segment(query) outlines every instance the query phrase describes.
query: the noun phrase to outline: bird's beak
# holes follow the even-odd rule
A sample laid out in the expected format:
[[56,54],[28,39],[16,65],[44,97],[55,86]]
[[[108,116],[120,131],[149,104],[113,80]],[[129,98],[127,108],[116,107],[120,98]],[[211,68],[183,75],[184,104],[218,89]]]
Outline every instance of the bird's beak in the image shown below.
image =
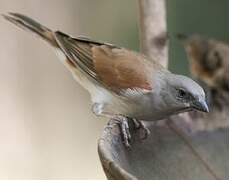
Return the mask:
[[198,100],[200,101],[196,101],[192,103],[192,107],[197,110],[204,112],[207,112],[208,114],[209,110],[208,106],[205,100]]

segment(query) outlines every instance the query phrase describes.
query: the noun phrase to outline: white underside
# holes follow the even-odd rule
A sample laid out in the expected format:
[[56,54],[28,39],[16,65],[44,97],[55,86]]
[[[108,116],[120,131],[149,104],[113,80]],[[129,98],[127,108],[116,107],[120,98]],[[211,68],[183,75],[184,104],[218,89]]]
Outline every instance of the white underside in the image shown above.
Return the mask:
[[[117,101],[121,101],[116,98],[115,99],[114,95],[104,88],[101,87],[95,84],[86,77],[80,70],[70,66],[67,62],[66,64],[66,59],[67,59],[65,55],[61,50],[57,49],[55,49],[55,51],[61,61],[65,66],[72,74],[75,80],[90,93],[92,102],[93,104],[96,103],[105,105],[100,107],[103,108],[106,106],[112,105],[111,104],[112,101],[113,103],[114,104],[120,104],[120,102],[114,102]],[[114,113],[116,113],[117,109],[116,111],[114,107]],[[102,109],[101,112],[102,114]]]

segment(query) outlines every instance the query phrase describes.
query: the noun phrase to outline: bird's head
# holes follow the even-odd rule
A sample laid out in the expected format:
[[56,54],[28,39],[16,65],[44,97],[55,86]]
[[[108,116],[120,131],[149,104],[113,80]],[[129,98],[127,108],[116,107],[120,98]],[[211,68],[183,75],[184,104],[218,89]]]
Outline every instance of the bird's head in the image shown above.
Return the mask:
[[168,76],[166,76],[166,82],[164,86],[164,89],[161,90],[161,95],[164,100],[165,104],[166,104],[171,107],[171,111],[183,112],[186,111],[194,109],[197,110],[205,112],[209,112],[208,106],[206,102],[205,92],[204,91],[201,86],[199,86],[196,82],[189,78],[185,76],[172,74]]

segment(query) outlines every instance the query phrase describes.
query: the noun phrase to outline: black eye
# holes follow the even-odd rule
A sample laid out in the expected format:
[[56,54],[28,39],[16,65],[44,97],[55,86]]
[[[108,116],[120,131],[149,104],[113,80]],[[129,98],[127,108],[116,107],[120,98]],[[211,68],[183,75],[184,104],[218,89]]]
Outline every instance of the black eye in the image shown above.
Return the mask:
[[179,98],[183,98],[188,94],[184,91],[186,90],[180,89],[178,89],[178,94],[177,94]]

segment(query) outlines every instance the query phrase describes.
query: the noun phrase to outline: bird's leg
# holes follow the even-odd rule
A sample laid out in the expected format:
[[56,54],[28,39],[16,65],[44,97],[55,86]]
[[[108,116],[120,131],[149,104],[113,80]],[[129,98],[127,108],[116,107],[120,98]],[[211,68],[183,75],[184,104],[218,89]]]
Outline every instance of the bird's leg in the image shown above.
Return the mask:
[[96,103],[94,103],[92,107],[92,112],[98,116],[102,116],[105,117],[110,118],[113,120],[108,123],[108,126],[112,126],[113,123],[115,123],[119,125],[121,133],[124,143],[126,147],[130,147],[131,135],[130,131],[129,124],[128,120],[132,120],[135,129],[139,129],[140,131],[141,140],[142,139],[146,139],[150,133],[149,129],[145,126],[143,122],[136,119],[127,117],[122,115],[117,115],[110,113],[104,111],[104,104]]
[[128,121],[129,118],[121,115],[116,115],[106,112],[103,111],[104,104],[94,103],[92,107],[92,112],[98,116],[102,116],[107,117],[112,119],[111,123],[109,120],[108,125],[108,126],[112,126],[112,125],[114,122],[119,125],[121,133],[121,135],[123,139],[124,143],[126,147],[130,147],[131,134],[130,133]]
[[150,132],[150,130],[145,126],[144,122],[141,121],[133,118],[132,120],[133,120],[134,125],[136,129],[140,129],[141,131],[142,132],[143,132],[141,136],[141,139],[145,139],[149,136]]
[[[130,148],[131,135],[129,125],[129,121],[128,123],[129,118],[121,115],[116,115],[112,118],[113,122],[111,123],[115,122],[119,125],[121,134],[124,144],[127,148]],[[108,126],[112,126],[109,122],[108,125]]]

